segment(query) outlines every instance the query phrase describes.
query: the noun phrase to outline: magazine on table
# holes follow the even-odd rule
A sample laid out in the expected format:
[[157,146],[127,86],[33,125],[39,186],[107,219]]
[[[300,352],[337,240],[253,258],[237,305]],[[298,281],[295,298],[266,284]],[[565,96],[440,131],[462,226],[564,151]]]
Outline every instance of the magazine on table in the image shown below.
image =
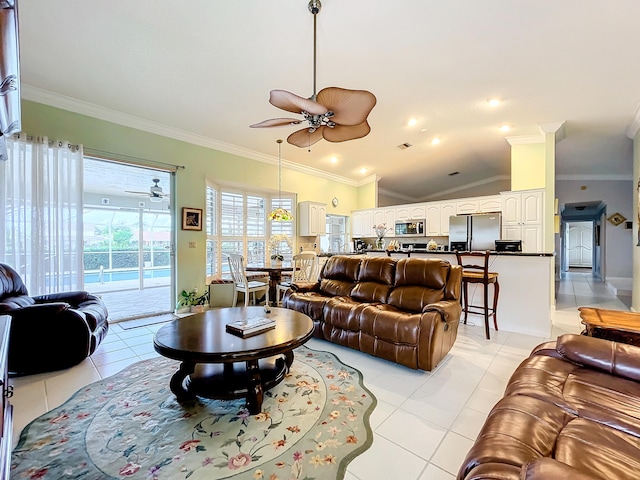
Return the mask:
[[239,320],[226,324],[226,330],[231,333],[237,334],[243,336],[247,336],[275,328],[276,324],[276,320],[261,316],[247,318],[246,320]]

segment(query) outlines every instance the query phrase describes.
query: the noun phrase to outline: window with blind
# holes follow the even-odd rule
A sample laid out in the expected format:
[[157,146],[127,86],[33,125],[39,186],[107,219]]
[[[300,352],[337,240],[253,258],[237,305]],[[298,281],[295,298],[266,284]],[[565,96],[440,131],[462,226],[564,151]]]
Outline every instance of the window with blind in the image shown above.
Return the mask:
[[280,199],[270,195],[257,192],[246,192],[208,185],[206,194],[207,202],[206,224],[207,232],[207,276],[210,277],[228,274],[228,265],[223,255],[234,253],[243,255],[247,263],[263,264],[269,254],[269,241],[272,235],[285,235],[290,239],[291,247],[284,241],[279,250],[286,259],[291,259],[295,237],[295,222],[269,222],[266,218],[270,211],[279,206],[294,212],[294,195],[284,196]]

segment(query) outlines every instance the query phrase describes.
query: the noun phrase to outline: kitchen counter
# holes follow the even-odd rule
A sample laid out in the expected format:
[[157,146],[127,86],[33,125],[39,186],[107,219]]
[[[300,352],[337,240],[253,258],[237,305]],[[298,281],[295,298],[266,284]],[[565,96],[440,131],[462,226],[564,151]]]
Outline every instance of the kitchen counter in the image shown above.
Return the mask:
[[319,257],[329,257],[337,255],[362,255],[366,253],[367,252],[323,252],[316,255]]
[[[554,296],[554,253],[491,252],[489,270],[498,273],[500,288],[497,313],[498,326],[500,330],[521,333],[549,339],[551,332],[551,312]],[[411,258],[440,258],[453,264],[457,264],[455,252],[431,251],[419,251],[415,250],[411,252]],[[482,306],[482,288],[470,285],[469,289],[470,303]],[[469,314],[469,322],[478,325],[485,325],[481,315]],[[373,256],[387,256],[386,250],[368,250],[367,254]],[[391,253],[394,258],[404,258],[409,252],[404,250]],[[489,295],[493,295],[490,288]]]
[[[455,256],[455,252],[451,251],[432,251],[425,249],[415,249],[410,251],[403,249],[404,250],[391,251],[392,254],[427,254],[450,255]],[[491,255],[496,255],[503,256],[501,255],[514,256],[530,256],[535,257],[548,256],[552,257],[555,256],[555,253],[535,253],[513,252],[504,252],[490,251]],[[386,253],[386,250],[367,250],[367,253],[371,252],[376,253]]]

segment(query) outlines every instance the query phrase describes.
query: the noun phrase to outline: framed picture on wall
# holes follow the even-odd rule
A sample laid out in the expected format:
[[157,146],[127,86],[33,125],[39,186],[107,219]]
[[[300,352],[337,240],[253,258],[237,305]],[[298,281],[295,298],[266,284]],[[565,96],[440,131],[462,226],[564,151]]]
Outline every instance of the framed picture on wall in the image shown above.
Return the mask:
[[203,211],[202,209],[183,207],[182,210],[182,230],[202,230],[202,215]]
[[615,213],[610,216],[606,219],[614,225],[617,226],[626,220],[626,217],[619,213]]

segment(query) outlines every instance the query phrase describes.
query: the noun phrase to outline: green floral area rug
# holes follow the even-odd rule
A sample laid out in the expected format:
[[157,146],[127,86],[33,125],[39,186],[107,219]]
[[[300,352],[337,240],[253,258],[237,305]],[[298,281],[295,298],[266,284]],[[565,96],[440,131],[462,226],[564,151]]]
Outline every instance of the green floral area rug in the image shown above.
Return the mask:
[[261,413],[249,415],[242,400],[225,401],[200,398],[183,404],[178,403],[169,388],[169,381],[179,363],[165,358],[156,358],[140,362],[113,376],[82,388],[67,402],[35,420],[24,429],[12,456],[11,479],[147,479],[229,479],[238,480],[343,479],[348,462],[371,446],[373,438],[368,419],[376,404],[376,398],[364,387],[360,371],[341,363],[333,354],[301,347],[295,350],[295,360],[288,375],[280,384],[265,393]]

